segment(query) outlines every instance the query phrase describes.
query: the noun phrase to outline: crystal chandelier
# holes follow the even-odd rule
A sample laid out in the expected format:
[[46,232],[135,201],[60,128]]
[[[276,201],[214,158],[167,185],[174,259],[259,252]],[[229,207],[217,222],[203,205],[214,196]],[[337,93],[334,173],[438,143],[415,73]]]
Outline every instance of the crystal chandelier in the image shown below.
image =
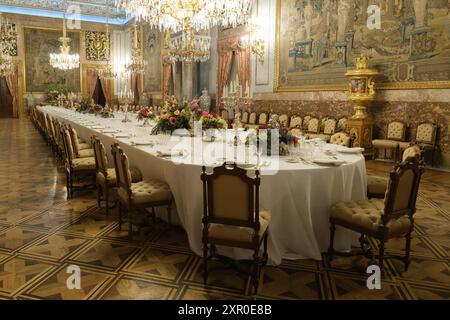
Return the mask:
[[71,39],[67,37],[66,26],[66,20],[64,14],[63,25],[63,37],[60,37],[59,40],[61,43],[60,49],[61,53],[50,53],[50,65],[54,68],[64,70],[70,70],[74,69],[79,68],[80,62],[80,58],[78,54],[70,54],[70,48],[69,44]]
[[17,31],[16,27],[7,20],[5,21],[2,16],[2,14],[0,11],[0,76],[5,77],[15,73],[15,67],[10,54],[14,49],[15,39],[17,39]]
[[179,61],[196,62],[202,62],[208,60],[210,57],[211,37],[209,36],[201,35],[197,33],[192,28],[186,32],[180,32],[172,36],[169,43],[170,56],[174,59]]
[[256,56],[257,60],[262,64],[264,64],[265,41],[262,30],[262,23],[256,19],[250,19],[248,22],[248,26],[249,34],[241,37],[240,41],[240,45],[248,50]]
[[218,26],[226,28],[231,27],[235,27],[246,22],[249,15],[253,0],[185,0],[181,1],[167,0],[116,0],[117,7],[124,9],[127,14],[135,17],[140,20],[144,20],[149,23],[151,27],[155,27],[165,31],[176,32],[185,31],[185,21],[189,20],[193,29],[197,31],[211,28]]
[[134,33],[134,42],[131,54],[131,60],[129,64],[125,66],[125,68],[129,73],[140,74],[144,73],[145,69],[145,63],[144,59],[142,55],[141,49],[139,45],[138,36],[137,23],[135,24]]
[[109,21],[108,17],[107,15],[106,32],[106,45],[107,59],[107,63],[106,68],[102,69],[99,70],[99,75],[100,79],[107,80],[113,80],[117,78],[117,74],[113,71],[113,68],[111,60],[110,42]]

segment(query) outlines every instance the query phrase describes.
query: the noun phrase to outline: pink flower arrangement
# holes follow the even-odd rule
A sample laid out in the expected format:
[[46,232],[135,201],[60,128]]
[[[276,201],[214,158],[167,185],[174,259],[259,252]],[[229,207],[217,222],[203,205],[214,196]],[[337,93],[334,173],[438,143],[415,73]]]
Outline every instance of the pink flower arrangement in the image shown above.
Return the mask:
[[149,119],[153,119],[154,117],[154,115],[152,109],[148,107],[143,107],[138,113],[137,117],[139,121]]
[[203,111],[202,115],[199,120],[202,125],[202,129],[204,130],[213,129],[227,129],[228,125],[226,121],[219,116],[215,114],[204,112]]

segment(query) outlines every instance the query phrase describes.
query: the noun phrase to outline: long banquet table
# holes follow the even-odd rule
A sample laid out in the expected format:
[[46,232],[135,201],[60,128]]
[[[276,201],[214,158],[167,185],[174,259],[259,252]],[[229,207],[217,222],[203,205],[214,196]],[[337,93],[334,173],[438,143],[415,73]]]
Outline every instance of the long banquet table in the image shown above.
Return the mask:
[[[321,252],[327,251],[329,242],[329,208],[339,201],[362,200],[366,198],[366,170],[364,157],[360,154],[342,154],[338,153],[338,157],[346,163],[339,166],[321,166],[310,162],[288,163],[287,158],[282,157],[277,161],[267,161],[268,168],[262,171],[260,191],[260,206],[273,214],[269,229],[269,264],[278,265],[284,259],[322,259]],[[116,112],[115,118],[107,119],[90,115],[83,115],[70,110],[46,105],[40,110],[75,128],[80,138],[89,141],[91,136],[95,134],[101,139],[107,150],[112,143],[118,142],[128,156],[132,165],[137,167],[142,171],[144,178],[156,178],[168,183],[175,198],[177,217],[174,221],[182,226],[187,233],[191,249],[198,255],[202,256],[202,220],[203,210],[202,183],[200,179],[201,168],[205,161],[204,153],[223,155],[224,144],[219,142],[201,144],[202,139],[188,137],[178,138],[175,143],[165,137],[150,135],[151,128],[140,125],[133,114],[129,123],[121,122],[125,115]],[[339,250],[349,250],[352,244],[356,243],[358,235],[350,231],[338,228],[336,233],[335,248]],[[251,253],[242,249],[219,248],[221,253],[236,259],[249,258]],[[164,156],[168,149],[174,149],[174,145],[188,155],[180,153],[180,160]],[[114,130],[129,133],[131,138],[115,138]],[[336,150],[337,146],[326,145],[324,149],[315,152],[322,152],[327,149]],[[139,145],[140,140],[152,141],[154,145]],[[207,161],[209,169],[220,164]],[[192,149],[199,141],[200,149]],[[164,209],[160,214],[165,217]]]

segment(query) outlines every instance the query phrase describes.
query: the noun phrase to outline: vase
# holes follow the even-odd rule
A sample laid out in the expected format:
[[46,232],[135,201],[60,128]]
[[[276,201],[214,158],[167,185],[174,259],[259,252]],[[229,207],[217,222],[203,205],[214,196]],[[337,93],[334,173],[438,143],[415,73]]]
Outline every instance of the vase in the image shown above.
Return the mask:
[[202,110],[208,112],[210,112],[211,102],[211,98],[208,93],[208,90],[205,88],[202,92],[202,94],[200,98],[199,99],[199,105]]

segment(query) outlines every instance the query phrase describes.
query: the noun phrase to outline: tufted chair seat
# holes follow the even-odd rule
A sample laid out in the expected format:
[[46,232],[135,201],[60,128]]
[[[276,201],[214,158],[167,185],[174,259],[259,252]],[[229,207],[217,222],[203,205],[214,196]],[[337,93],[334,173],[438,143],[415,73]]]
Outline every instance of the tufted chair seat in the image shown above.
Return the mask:
[[[378,232],[380,227],[382,226],[381,219],[384,212],[384,199],[372,199],[372,200],[352,202],[340,203],[337,204],[331,208],[331,217],[336,221],[338,221],[348,226],[358,227],[374,233]],[[411,225],[410,219],[405,215],[404,215],[397,219],[391,219],[387,224],[386,239],[405,236],[410,231]]]
[[329,142],[330,138],[330,136],[325,134],[311,134],[311,133],[307,135],[307,139],[320,139],[326,142]]
[[387,177],[375,176],[368,176],[367,179],[367,192],[369,196],[369,197],[384,198],[384,197],[389,179]]
[[90,171],[95,170],[95,159],[92,157],[88,158],[77,158],[72,160],[72,167],[75,172],[86,171]]
[[[233,226],[229,225],[216,224],[212,223],[213,224],[209,224],[208,231],[208,236],[211,240],[220,241],[235,241],[243,243],[252,243],[255,232],[254,229],[250,228]],[[260,211],[260,229],[258,233],[261,238],[262,238],[266,231],[269,225],[271,220],[271,216],[270,212],[266,211]]]
[[[115,168],[108,168],[107,171],[107,181],[109,186],[115,186],[117,181],[116,176]],[[135,183],[139,182],[143,180],[141,171],[137,168],[133,167],[130,167],[131,178],[133,183]],[[97,176],[97,183],[101,184],[105,184],[105,177],[103,173],[102,172],[98,172],[96,178]]]
[[394,150],[394,159],[396,162],[399,157],[400,143],[405,141],[406,131],[406,124],[396,121],[395,121],[388,124],[387,129],[386,139],[376,139],[372,141],[373,146],[376,152],[380,149],[384,149],[386,154],[386,150]]
[[82,150],[79,150],[78,153],[78,158],[89,158],[94,157],[94,150],[92,149],[86,149]]
[[375,148],[382,148],[395,149],[399,147],[400,146],[400,142],[398,141],[387,140],[381,139],[375,139],[377,140],[373,140],[372,143]]
[[78,145],[79,146],[79,150],[83,150],[90,149],[92,148],[90,144],[83,142],[82,143],[80,139]]
[[350,147],[351,145],[351,139],[349,135],[343,132],[341,132],[334,134],[330,139],[330,143],[333,144],[346,147]]
[[[143,181],[131,184],[131,204],[133,205],[146,204],[144,203],[156,202],[171,201],[172,195],[170,188],[167,184],[158,180],[143,180]],[[118,189],[118,195],[122,203],[130,205],[129,200],[128,202],[129,197],[127,191],[123,188]]]

